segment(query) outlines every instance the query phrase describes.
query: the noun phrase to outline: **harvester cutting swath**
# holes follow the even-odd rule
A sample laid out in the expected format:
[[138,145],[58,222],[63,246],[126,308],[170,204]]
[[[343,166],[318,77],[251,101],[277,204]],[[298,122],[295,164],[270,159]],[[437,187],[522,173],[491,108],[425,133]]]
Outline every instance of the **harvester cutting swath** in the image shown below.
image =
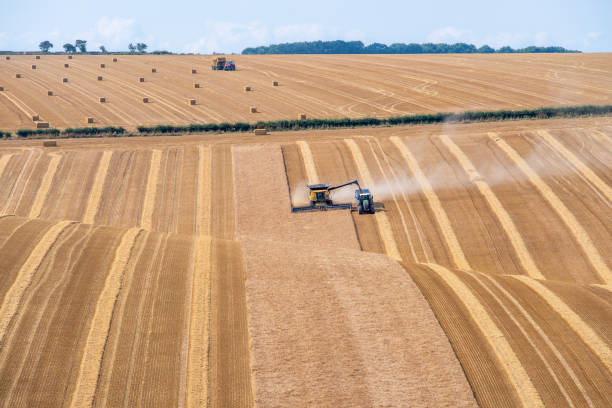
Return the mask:
[[339,185],[333,187],[329,184],[311,184],[307,186],[310,190],[310,205],[299,207],[292,207],[291,212],[318,211],[322,211],[340,209],[352,209],[352,203],[334,203],[330,197],[330,192],[334,190],[354,184],[358,187],[355,191],[355,197],[357,209],[360,214],[373,214],[375,211],[372,195],[368,189],[362,189],[359,184],[358,180],[355,180]]

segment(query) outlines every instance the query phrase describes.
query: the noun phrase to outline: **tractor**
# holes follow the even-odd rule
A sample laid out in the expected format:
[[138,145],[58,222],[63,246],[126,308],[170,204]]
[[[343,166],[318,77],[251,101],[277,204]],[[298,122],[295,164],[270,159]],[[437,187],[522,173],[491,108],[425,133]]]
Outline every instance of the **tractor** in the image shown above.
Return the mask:
[[234,62],[230,60],[228,60],[224,57],[216,57],[212,59],[211,69],[217,71],[235,71],[236,67]]

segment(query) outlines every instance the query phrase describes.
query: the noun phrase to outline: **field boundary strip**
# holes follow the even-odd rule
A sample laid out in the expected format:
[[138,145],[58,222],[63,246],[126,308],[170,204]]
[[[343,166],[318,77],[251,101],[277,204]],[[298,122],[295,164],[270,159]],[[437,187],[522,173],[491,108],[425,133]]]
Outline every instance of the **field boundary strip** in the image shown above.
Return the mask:
[[[516,111],[510,110],[486,111],[467,111],[459,113],[444,113],[420,114],[383,118],[368,117],[362,118],[316,119],[260,121],[255,123],[236,122],[232,124],[228,123],[195,123],[183,125],[168,125],[160,124],[152,126],[135,125],[138,131],[120,134],[120,136],[127,136],[157,134],[178,134],[201,133],[249,132],[261,125],[273,131],[311,130],[312,129],[336,129],[366,127],[384,127],[452,123],[471,123],[528,120],[612,116],[612,105],[582,105],[563,107],[546,107]],[[75,137],[95,137],[116,136],[116,132],[90,131],[78,132],[74,128],[72,132],[62,132],[62,137],[66,138]],[[18,129],[17,133],[24,132],[24,136],[38,133],[31,129]],[[55,129],[37,129],[50,131]]]
[[90,194],[87,203],[82,222],[85,224],[93,224],[100,205],[104,184],[113,152],[111,151],[104,151],[100,160],[98,166]]
[[305,140],[301,140],[296,142],[298,146],[305,166],[306,176],[308,180],[308,184],[315,184],[319,182],[319,179],[312,153],[309,144]]
[[60,234],[70,225],[75,223],[72,221],[62,221],[52,226],[43,236],[32,250],[24,263],[19,270],[13,283],[5,294],[3,302],[0,308],[0,344],[2,343],[6,334],[10,322],[16,313],[24,293],[30,284],[34,275],[45,257],[57,240]]
[[563,395],[568,405],[573,407],[574,405],[565,387],[554,369],[534,342],[534,340],[523,326],[507,307],[502,300],[502,296],[496,295],[493,290],[483,283],[483,279],[489,281],[519,312],[522,316],[535,331],[544,341],[559,361],[574,383],[589,406],[593,408],[593,404],[579,379],[563,355],[554,344],[542,329],[516,298],[512,295],[499,283],[491,276],[484,273],[473,271],[472,276],[497,303],[504,311],[517,327],[541,360],[550,375]]
[[603,132],[602,132],[598,130],[592,130],[591,132],[591,136],[595,138],[596,140],[604,142],[612,142],[612,138]]
[[210,287],[211,257],[212,246],[210,237],[200,236],[195,241],[195,264],[193,270],[193,280],[189,335],[189,340],[187,388],[187,407],[192,408],[207,406],[208,393],[209,339]]
[[[401,209],[397,195],[387,176],[382,164],[379,159],[370,140],[367,141],[371,152],[378,166],[380,171],[384,178],[388,188],[391,193],[393,200],[398,210],[401,222],[414,262],[419,262],[419,260],[408,229],[404,213]],[[402,190],[401,194],[405,204],[409,210],[418,240],[426,262],[430,262],[429,255],[427,254],[422,236],[421,228],[415,216],[409,201],[404,192]],[[387,166],[394,180],[398,180],[397,176],[388,158],[378,140],[376,140],[377,146],[380,151]]]
[[93,317],[90,324],[84,351],[82,357],[78,376],[72,396],[71,407],[83,407],[92,405],[102,363],[103,356],[115,306],[120,293],[124,273],[130,260],[135,243],[141,231],[139,228],[131,228],[124,233],[114,255],[114,260],[105,280],[103,289],[97,300]]
[[[378,227],[379,233],[384,245],[386,254],[390,257],[398,261],[402,261],[402,258],[398,249],[389,220],[386,214],[381,212],[375,212],[374,216]],[[364,183],[367,185],[374,185],[374,182],[360,148],[353,139],[344,139],[345,144],[349,147],[355,163],[362,178]]]
[[511,146],[504,140],[498,137],[496,133],[489,132],[488,136],[518,167],[522,171],[559,216],[563,222],[568,228],[601,279],[607,284],[612,284],[612,273],[599,252],[596,248],[587,232],[561,200],[543,180]]
[[0,94],[4,95],[12,104],[25,114],[25,116],[29,118],[27,119],[29,119],[33,118],[31,117],[36,114],[34,110],[33,110],[18,98],[9,91],[2,91],[4,92],[0,92]]
[[198,148],[198,187],[197,210],[197,217],[198,217],[196,225],[198,235],[210,235],[211,219],[211,189],[212,183],[211,179],[212,169],[211,148],[208,146],[199,145]]
[[523,120],[588,117],[595,116],[608,116],[612,114],[612,105],[579,105],[581,106],[543,107],[534,109],[483,111],[466,111],[458,113],[440,113],[408,115],[384,118],[369,117],[359,118],[331,118],[323,119],[317,118],[293,120],[280,120],[260,121],[256,123],[237,122],[233,124],[227,123],[210,123],[206,124],[174,125],[138,126],[139,134],[158,133],[191,133],[214,132],[243,132],[255,130],[261,124],[270,130],[277,131],[317,129],[332,129],[383,126],[399,126],[450,123],[470,123],[515,120]]
[[432,186],[420,167],[416,159],[400,138],[396,136],[391,136],[390,140],[398,149],[412,173],[421,187],[443,235],[454,263],[457,268],[467,270],[471,269],[459,242],[456,236],[449,218]]
[[54,177],[57,171],[60,162],[63,156],[52,152],[50,161],[44,175],[40,186],[37,191],[35,198],[29,213],[29,218],[35,218],[39,217],[48,194]]
[[544,405],[539,394],[523,366],[505,336],[497,326],[482,304],[472,292],[470,288],[454,273],[441,265],[428,263],[424,265],[437,274],[454,292],[466,308],[472,319],[492,349],[498,362],[497,366],[505,373],[524,407],[543,407]]
[[471,182],[476,186],[478,190],[485,199],[508,237],[522,265],[525,272],[531,277],[541,279],[545,278],[537,266],[526,246],[519,231],[510,216],[488,184],[482,177],[466,154],[446,135],[441,135],[440,139],[457,160],[468,176]]
[[0,177],[2,176],[5,169],[8,164],[8,163],[14,154],[12,153],[4,155],[1,157],[0,158]]
[[[112,382],[110,379],[115,368],[115,364],[123,364],[126,362],[118,362],[117,357],[120,341],[109,331],[107,342],[104,349],[103,363],[94,398],[94,406],[106,407],[110,405],[108,401]],[[128,294],[132,293],[132,289],[135,284],[135,276],[138,265],[150,239],[150,232],[142,231],[142,245],[134,248],[131,257],[136,260],[128,265],[125,270],[121,285],[121,292]],[[118,334],[122,333],[125,322],[130,318],[126,318],[127,296],[118,301],[113,312],[112,325],[113,331]],[[107,360],[109,363],[106,369],[104,365]],[[107,375],[103,381],[103,374]],[[131,364],[128,370],[133,366]]]
[[524,276],[516,275],[512,275],[511,277],[520,281],[531,289],[541,297],[571,328],[594,353],[602,362],[607,368],[612,375],[612,350],[608,344],[575,312],[558,296],[539,281]]
[[153,150],[152,152],[144,197],[143,208],[140,220],[140,227],[146,230],[151,230],[153,223],[153,216],[155,205],[155,200],[157,193],[157,187],[162,155],[162,150]]
[[595,185],[597,189],[601,191],[609,201],[612,201],[612,188],[609,186],[586,165],[568,149],[559,141],[546,130],[538,130],[537,134],[541,137],[555,150],[564,158],[569,162],[590,182]]

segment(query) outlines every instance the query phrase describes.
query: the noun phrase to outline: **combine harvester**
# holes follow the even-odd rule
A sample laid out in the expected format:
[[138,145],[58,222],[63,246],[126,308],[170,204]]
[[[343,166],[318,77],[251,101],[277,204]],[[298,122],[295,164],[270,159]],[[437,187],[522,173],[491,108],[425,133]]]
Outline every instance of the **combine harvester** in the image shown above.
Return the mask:
[[236,67],[233,61],[229,60],[228,60],[224,57],[217,57],[212,59],[212,63],[211,68],[212,70],[231,71],[235,71]]
[[341,203],[337,204],[332,201],[330,197],[330,192],[337,189],[353,184],[358,187],[355,191],[355,196],[357,208],[359,214],[374,213],[375,209],[372,195],[368,189],[361,189],[357,179],[334,187],[329,184],[314,184],[306,186],[310,189],[310,206],[294,207],[290,208],[292,212],[316,211],[323,211],[339,209],[348,209],[353,210],[352,203]]

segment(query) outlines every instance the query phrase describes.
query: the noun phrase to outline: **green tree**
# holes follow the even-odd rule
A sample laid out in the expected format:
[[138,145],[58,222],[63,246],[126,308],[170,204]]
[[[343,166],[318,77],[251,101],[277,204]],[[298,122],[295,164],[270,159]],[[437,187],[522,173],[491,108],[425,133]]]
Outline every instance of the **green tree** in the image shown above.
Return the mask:
[[63,45],[63,47],[66,53],[74,53],[76,52],[76,48],[73,44],[67,43]]
[[87,41],[85,40],[81,40],[77,39],[75,42],[75,48],[76,48],[82,53],[86,53],[87,51],[86,47],[87,43]]
[[369,45],[364,48],[363,53],[368,54],[380,54],[389,53],[387,45],[379,43],[374,43]]
[[136,47],[138,51],[138,52],[142,53],[146,52],[147,46],[148,48],[147,44],[143,43],[138,43],[137,42]]
[[509,46],[505,46],[496,51],[499,53],[514,53],[515,51],[514,49]]
[[478,50],[479,53],[494,53],[495,51],[493,48],[487,45],[482,45]]
[[45,53],[49,52],[49,49],[53,48],[53,44],[47,40],[43,41],[39,44],[39,47],[43,53]]
[[107,53],[107,51],[104,45],[101,45],[99,48],[102,53]]
[[131,42],[128,46],[129,51],[132,53],[136,52],[136,46],[134,46]]

